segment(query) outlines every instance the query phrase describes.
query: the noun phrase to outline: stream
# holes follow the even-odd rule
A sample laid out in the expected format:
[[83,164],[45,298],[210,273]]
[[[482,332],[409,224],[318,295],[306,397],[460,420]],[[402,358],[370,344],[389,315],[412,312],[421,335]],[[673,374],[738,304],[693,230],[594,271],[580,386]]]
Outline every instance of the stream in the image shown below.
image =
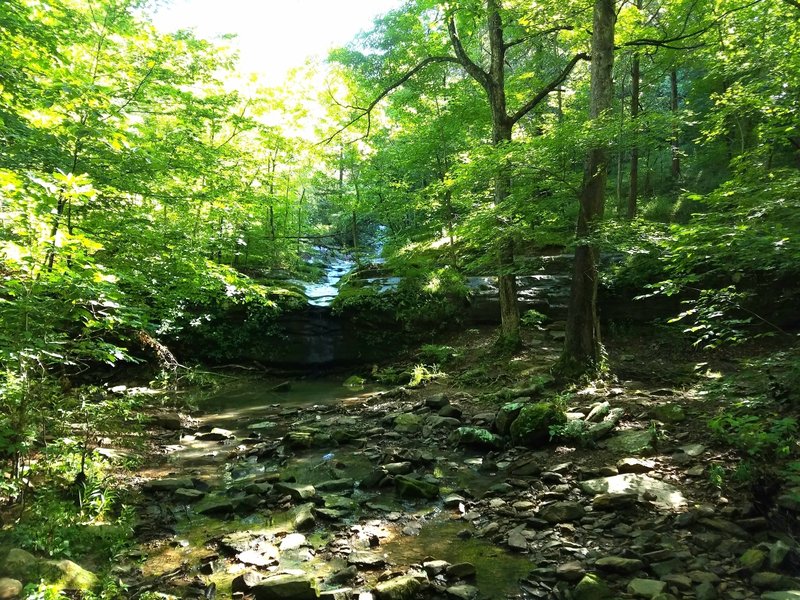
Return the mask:
[[[422,444],[418,435],[399,433],[391,426],[401,413],[402,399],[372,387],[346,388],[339,379],[294,380],[275,390],[275,381],[236,379],[206,398],[197,399],[200,414],[188,435],[185,430],[163,445],[163,460],[140,473],[148,480],[140,513],[144,525],[139,528],[142,580],[162,592],[165,580],[180,590],[179,596],[231,598],[234,580],[245,572],[310,574],[323,590],[350,587],[354,597],[373,588],[382,571],[402,574],[430,559],[473,564],[476,572],[469,582],[486,598],[522,598],[518,581],[535,566],[526,558],[512,554],[483,538],[474,536],[469,522],[462,519],[463,508],[443,501],[450,493],[480,493],[496,481],[481,470],[481,456],[443,449],[433,443],[440,433],[428,432]],[[429,498],[401,497],[394,486],[374,481],[378,469],[435,483],[439,492]],[[425,406],[405,406],[422,415],[430,411]],[[360,553],[368,557],[360,562],[352,558]]]

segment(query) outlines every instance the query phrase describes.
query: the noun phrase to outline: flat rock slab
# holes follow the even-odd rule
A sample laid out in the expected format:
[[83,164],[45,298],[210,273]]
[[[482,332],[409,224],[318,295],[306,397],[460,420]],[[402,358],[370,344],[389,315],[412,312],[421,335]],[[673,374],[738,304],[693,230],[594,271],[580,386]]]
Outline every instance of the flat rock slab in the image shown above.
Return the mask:
[[379,568],[384,566],[386,562],[385,558],[380,554],[374,552],[364,551],[353,551],[348,557],[348,563],[354,565],[366,568]]
[[642,500],[652,499],[655,504],[664,508],[675,509],[685,507],[687,502],[684,496],[676,487],[648,476],[640,474],[623,474],[614,476],[588,480],[580,483],[581,489],[589,495],[635,493]]
[[637,598],[644,598],[651,599],[660,594],[666,589],[666,583],[658,580],[644,579],[634,579],[627,585],[627,592]]
[[316,600],[319,596],[314,580],[304,575],[281,574],[276,576],[268,577],[254,586],[252,590],[257,600]]
[[316,490],[314,486],[306,484],[297,484],[281,482],[275,483],[275,489],[282,493],[287,494],[295,501],[306,501],[311,499],[316,496]]
[[781,591],[767,592],[761,595],[761,600],[800,600],[800,590],[788,590],[786,591]]
[[634,430],[632,431],[624,431],[619,433],[607,441],[607,448],[612,451],[627,454],[640,454],[651,450],[654,440],[654,434],[651,430],[638,431]]

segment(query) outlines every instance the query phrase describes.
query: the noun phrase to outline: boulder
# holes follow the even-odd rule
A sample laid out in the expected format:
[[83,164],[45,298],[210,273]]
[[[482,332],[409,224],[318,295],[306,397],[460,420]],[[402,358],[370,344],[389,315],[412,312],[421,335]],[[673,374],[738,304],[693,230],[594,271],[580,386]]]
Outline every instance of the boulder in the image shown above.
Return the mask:
[[24,550],[15,548],[10,550],[6,555],[4,560],[0,562],[0,576],[8,577],[26,582],[34,580],[37,576],[39,568],[39,561],[35,556]]
[[312,503],[301,505],[298,509],[294,519],[294,526],[297,531],[307,531],[313,529],[316,525],[316,519],[314,515],[314,504]]
[[550,427],[566,423],[567,419],[566,414],[549,401],[525,405],[520,411],[519,415],[510,426],[510,433],[514,443],[534,447],[547,443],[550,439]]
[[653,419],[667,423],[675,423],[684,421],[687,418],[684,410],[680,405],[671,403],[656,405],[650,412]]
[[630,581],[626,589],[627,593],[637,598],[641,598],[652,599],[662,593],[666,588],[666,583],[658,580],[644,579],[637,578]]
[[560,523],[578,520],[584,516],[586,511],[582,505],[576,502],[557,502],[544,506],[539,511],[538,516],[549,523]]
[[251,588],[256,600],[316,600],[319,596],[316,581],[307,575],[280,574],[265,578]]
[[609,587],[600,577],[595,574],[587,574],[582,578],[573,591],[573,598],[576,600],[607,600],[613,598],[614,595]]
[[446,567],[445,571],[448,579],[464,579],[474,577],[476,576],[476,568],[472,563],[466,562],[452,564]]
[[394,420],[394,430],[400,433],[418,433],[422,428],[423,420],[423,416],[412,413],[403,413],[396,416]]
[[226,429],[220,428],[213,428],[211,431],[198,434],[197,439],[205,441],[223,441],[234,437],[234,433]]
[[375,597],[379,600],[412,600],[421,586],[421,582],[412,576],[407,575],[396,577],[377,584],[375,591]]
[[21,582],[15,579],[9,578],[0,578],[0,600],[16,600],[22,594],[23,586]]
[[263,580],[264,576],[259,573],[252,571],[247,571],[233,579],[231,586],[232,593],[248,593],[252,588]]
[[474,600],[478,598],[479,593],[479,589],[471,585],[462,584],[458,585],[450,586],[446,588],[446,593],[448,597],[457,599],[458,600]]
[[93,588],[97,584],[98,580],[96,575],[70,560],[55,560],[43,562],[40,572],[41,578],[58,590],[83,591],[87,591]]
[[395,478],[395,485],[397,494],[402,498],[409,499],[436,499],[439,495],[439,486],[424,480],[414,478],[402,475]]
[[643,474],[623,474],[614,476],[587,480],[580,483],[581,490],[590,495],[609,493],[613,494],[624,493],[636,494],[640,500],[651,500],[659,507],[674,509],[685,507],[687,503],[686,499],[676,487]]
[[643,568],[644,564],[641,560],[615,556],[609,556],[598,559],[596,565],[600,570],[618,574],[630,574],[635,573]]
[[494,426],[497,432],[501,435],[508,435],[512,424],[518,417],[525,404],[524,402],[517,401],[504,404],[498,411],[495,417]]
[[275,488],[278,492],[289,495],[294,501],[301,502],[307,501],[313,499],[316,495],[316,490],[314,486],[309,484],[299,484],[283,482],[279,482],[275,484]]

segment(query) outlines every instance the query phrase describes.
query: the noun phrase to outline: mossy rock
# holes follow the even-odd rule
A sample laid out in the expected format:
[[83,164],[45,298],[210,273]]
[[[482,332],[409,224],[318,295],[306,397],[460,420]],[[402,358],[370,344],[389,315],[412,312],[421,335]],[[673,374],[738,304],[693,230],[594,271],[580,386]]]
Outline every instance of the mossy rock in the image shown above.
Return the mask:
[[0,562],[0,576],[10,577],[21,581],[25,583],[29,582],[37,578],[40,568],[39,560],[35,556],[24,550],[17,548],[13,548],[8,551]]
[[608,586],[600,577],[595,574],[587,574],[577,585],[573,592],[573,596],[575,600],[604,600],[612,598],[613,594],[611,590]]
[[474,427],[459,427],[450,435],[450,441],[462,446],[468,446],[480,448],[497,449],[502,448],[502,441],[500,437],[485,429]]
[[680,405],[671,403],[658,405],[651,409],[651,416],[655,419],[667,423],[676,423],[685,421],[687,417],[685,411]]
[[98,579],[96,575],[70,560],[60,560],[56,561],[47,561],[42,564],[41,575],[44,580],[58,590],[87,591],[93,588],[97,585]]
[[365,385],[366,380],[358,375],[352,375],[345,380],[343,384],[344,387],[359,388]]
[[533,447],[547,443],[550,438],[550,428],[555,425],[560,425],[567,422],[566,414],[549,401],[525,405],[521,410],[519,415],[510,426],[511,437],[515,444]]
[[401,475],[395,478],[395,484],[397,493],[401,498],[410,499],[436,499],[439,495],[439,487],[435,484],[422,480]]
[[501,435],[507,435],[513,422],[517,419],[522,409],[525,405],[525,402],[508,402],[499,409],[495,417],[494,425],[497,432]]

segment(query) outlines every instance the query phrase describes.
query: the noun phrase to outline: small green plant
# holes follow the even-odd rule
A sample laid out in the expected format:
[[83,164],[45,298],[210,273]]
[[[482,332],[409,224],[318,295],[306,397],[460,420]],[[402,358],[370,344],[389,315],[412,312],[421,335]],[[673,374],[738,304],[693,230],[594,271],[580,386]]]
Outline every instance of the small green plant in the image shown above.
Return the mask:
[[410,380],[407,385],[412,388],[419,387],[433,380],[446,377],[445,373],[439,371],[436,366],[429,366],[421,364],[418,364],[413,367]]
[[708,468],[709,483],[713,486],[717,488],[721,488],[724,482],[725,470],[722,466],[717,464],[713,464]]
[[520,322],[523,326],[533,328],[541,325],[548,320],[547,316],[533,309],[529,309],[520,317]]
[[742,451],[751,458],[760,458],[764,459],[789,456],[796,451],[798,443],[798,426],[797,419],[791,417],[777,418],[761,415],[724,411],[709,421],[709,426],[713,435],[722,442],[729,444]]
[[419,354],[420,358],[427,363],[443,365],[456,356],[456,352],[453,347],[444,345],[426,344],[421,347]]

